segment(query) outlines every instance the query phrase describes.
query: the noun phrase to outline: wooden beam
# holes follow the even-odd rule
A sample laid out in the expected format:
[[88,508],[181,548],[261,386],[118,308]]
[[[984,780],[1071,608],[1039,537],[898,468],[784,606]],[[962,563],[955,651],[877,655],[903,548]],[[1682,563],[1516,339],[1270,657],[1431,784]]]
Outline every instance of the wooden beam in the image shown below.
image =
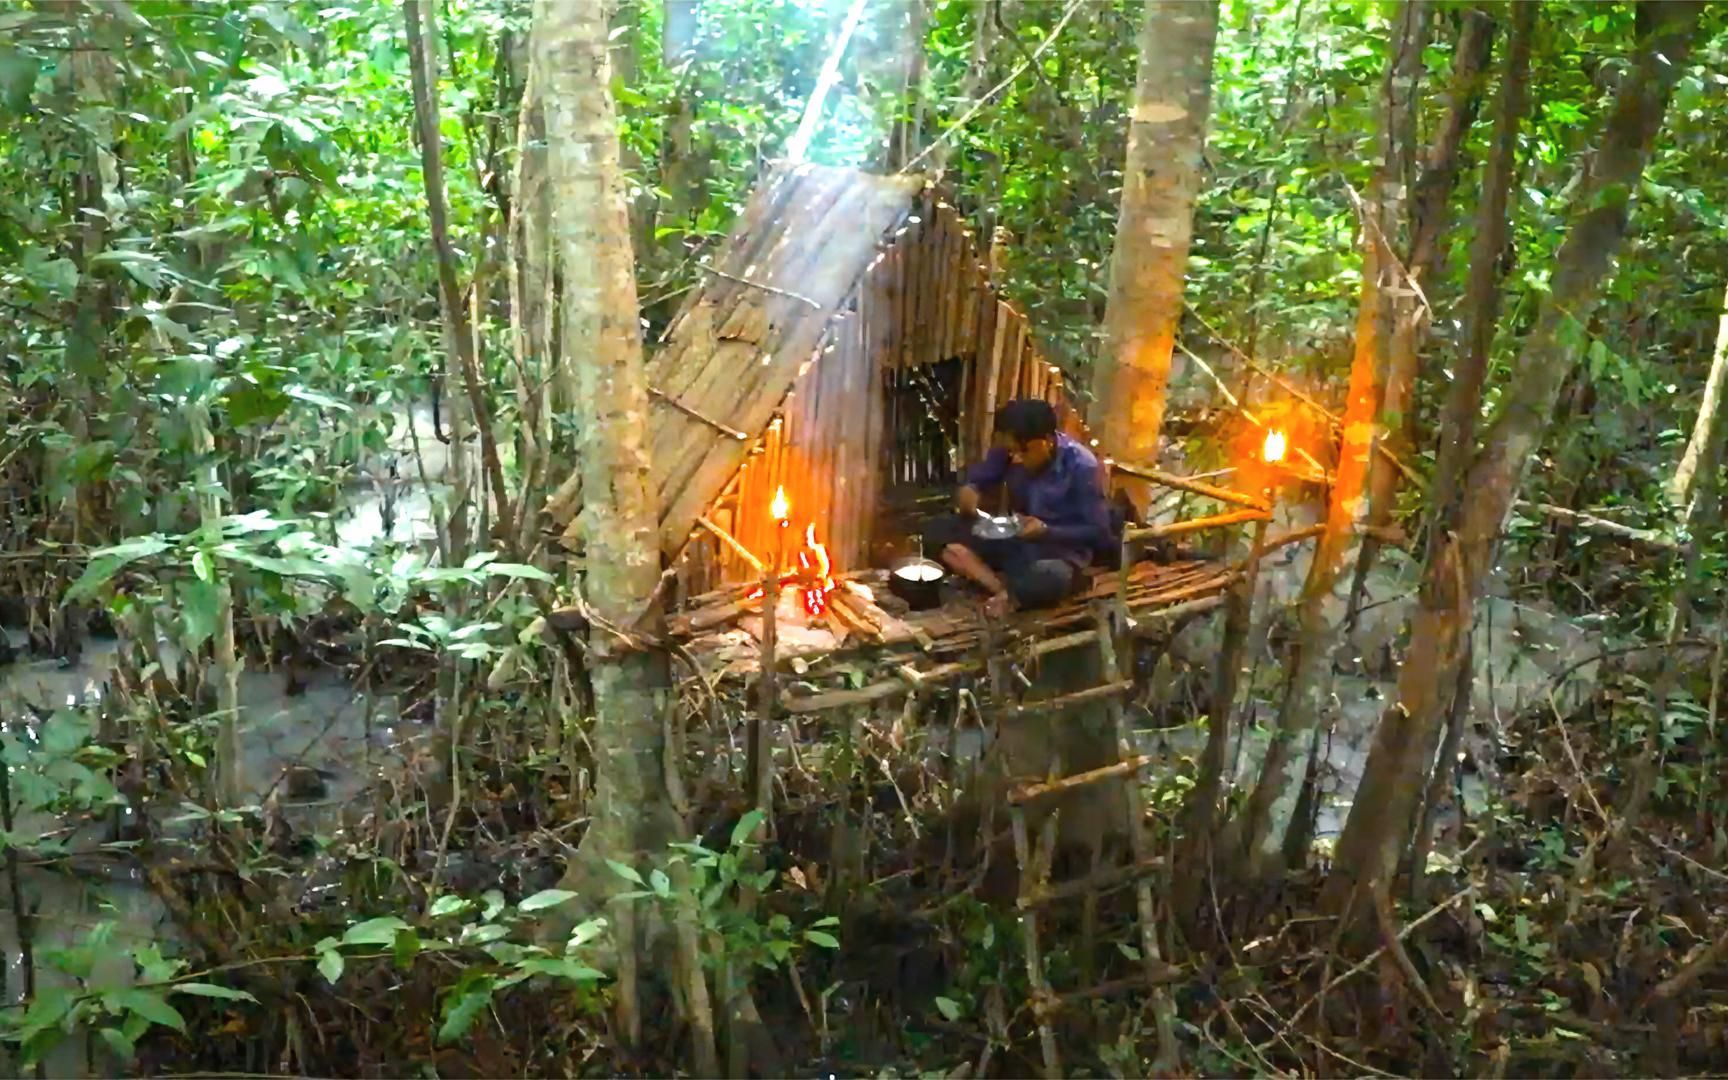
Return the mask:
[[1134,683],[1129,679],[1092,687],[1057,697],[1024,703],[1010,708],[1007,713],[1011,718],[1020,719],[1058,712],[1125,694],[1133,689]]
[[1133,543],[1217,528],[1227,527],[1248,522],[1270,520],[1270,514],[1255,510],[1241,510],[1200,518],[1177,521],[1167,524],[1125,530],[1124,537],[1125,542]]
[[1243,493],[1229,490],[1154,469],[1129,464],[1116,459],[1113,466],[1117,470],[1163,486],[1196,494],[1270,514],[1270,506],[1264,501]]
[[697,524],[709,532],[724,543],[759,573],[765,572],[764,564],[743,544],[733,536],[706,517],[698,517]]
[[1017,805],[1123,775],[1131,774],[1155,760],[1154,755],[1142,754],[1123,761],[1056,780],[1027,785],[1012,792],[1009,797],[1010,805]]
[[743,432],[712,418],[685,404],[656,387],[650,386],[648,390],[651,397],[664,402],[680,412],[723,433],[734,440],[741,442],[748,441],[749,436]]

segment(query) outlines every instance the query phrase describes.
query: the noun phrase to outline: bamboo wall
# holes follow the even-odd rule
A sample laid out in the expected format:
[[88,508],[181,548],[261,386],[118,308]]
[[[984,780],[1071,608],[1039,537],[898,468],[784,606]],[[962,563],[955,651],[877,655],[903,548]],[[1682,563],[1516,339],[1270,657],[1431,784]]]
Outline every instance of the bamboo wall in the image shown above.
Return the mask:
[[[952,483],[947,467],[976,460],[992,442],[998,406],[1017,397],[1042,397],[1056,405],[1068,431],[1084,433],[1068,402],[1062,374],[1038,350],[1024,314],[997,296],[975,236],[955,210],[927,189],[871,260],[803,366],[783,404],[707,516],[757,555],[772,555],[776,541],[769,505],[777,487],[784,486],[791,504],[790,550],[796,550],[806,523],[814,521],[837,571],[865,568],[886,485]],[[684,553],[680,590],[688,594],[754,577],[755,568],[705,529],[697,529]]]

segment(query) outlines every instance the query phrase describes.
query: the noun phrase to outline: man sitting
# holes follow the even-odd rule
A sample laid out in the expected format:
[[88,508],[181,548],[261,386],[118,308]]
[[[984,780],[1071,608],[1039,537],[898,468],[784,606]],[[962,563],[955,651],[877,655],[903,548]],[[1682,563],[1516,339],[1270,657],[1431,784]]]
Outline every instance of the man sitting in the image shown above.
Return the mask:
[[[1056,412],[1045,400],[1023,399],[1007,403],[997,415],[997,445],[968,471],[957,498],[959,514],[936,521],[925,534],[929,543],[941,545],[941,559],[950,569],[984,588],[991,595],[985,612],[998,617],[1013,609],[1056,606],[1073,592],[1081,570],[1115,542],[1099,462],[1089,449],[1057,430]],[[1019,535],[999,540],[983,539],[973,533],[985,495],[1005,489],[1007,500],[998,511],[1021,514]]]

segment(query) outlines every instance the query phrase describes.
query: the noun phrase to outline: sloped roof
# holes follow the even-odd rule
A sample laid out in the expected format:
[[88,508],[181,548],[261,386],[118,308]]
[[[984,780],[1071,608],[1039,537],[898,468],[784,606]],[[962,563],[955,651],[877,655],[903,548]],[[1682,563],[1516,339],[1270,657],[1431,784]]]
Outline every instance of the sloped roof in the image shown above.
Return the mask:
[[803,164],[775,167],[754,193],[722,251],[708,263],[701,284],[687,298],[648,365],[653,407],[649,420],[653,487],[658,501],[662,550],[670,556],[680,552],[697,520],[718,497],[791,388],[826,327],[845,302],[887,233],[907,214],[923,179],[873,175],[852,169]]

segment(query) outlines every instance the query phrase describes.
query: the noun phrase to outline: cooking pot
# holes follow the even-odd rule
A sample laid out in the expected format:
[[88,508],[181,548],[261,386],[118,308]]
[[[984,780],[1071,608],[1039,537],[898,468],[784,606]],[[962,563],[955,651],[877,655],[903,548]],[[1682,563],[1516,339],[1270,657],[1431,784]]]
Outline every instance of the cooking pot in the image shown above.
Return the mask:
[[900,561],[892,567],[889,574],[889,588],[891,593],[905,602],[914,610],[928,610],[939,606],[941,602],[941,585],[947,572],[940,564],[926,558],[911,558]]

